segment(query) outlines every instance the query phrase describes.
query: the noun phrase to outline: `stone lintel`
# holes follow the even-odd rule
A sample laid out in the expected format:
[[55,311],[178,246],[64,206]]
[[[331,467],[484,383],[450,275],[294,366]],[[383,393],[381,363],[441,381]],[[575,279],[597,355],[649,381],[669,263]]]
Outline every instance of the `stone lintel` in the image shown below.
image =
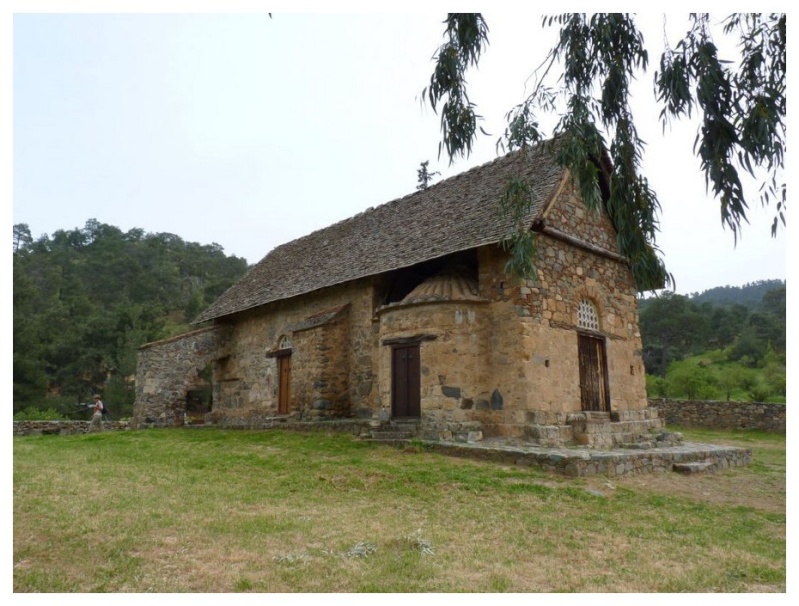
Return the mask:
[[381,344],[385,346],[406,345],[411,345],[420,343],[424,341],[431,341],[436,340],[439,336],[432,334],[418,334],[412,336],[387,338],[382,340]]

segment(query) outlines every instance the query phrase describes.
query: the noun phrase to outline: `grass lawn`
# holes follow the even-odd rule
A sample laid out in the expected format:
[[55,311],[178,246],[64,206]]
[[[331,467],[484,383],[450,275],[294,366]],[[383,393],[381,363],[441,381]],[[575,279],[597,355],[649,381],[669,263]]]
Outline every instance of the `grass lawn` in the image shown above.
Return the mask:
[[100,433],[82,436],[14,437],[13,589],[19,592],[784,592],[786,584],[785,436],[754,432],[684,431],[686,440],[742,445],[753,450],[755,463],[750,467],[701,476],[658,475],[615,478],[568,479],[530,469],[447,457],[410,446],[404,450],[354,440],[348,436],[269,431],[231,431],[204,428]]

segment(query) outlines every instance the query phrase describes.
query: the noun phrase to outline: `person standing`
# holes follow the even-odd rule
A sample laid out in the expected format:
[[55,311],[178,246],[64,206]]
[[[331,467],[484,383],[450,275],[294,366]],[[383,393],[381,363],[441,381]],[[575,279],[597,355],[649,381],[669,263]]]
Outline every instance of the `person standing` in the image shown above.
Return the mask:
[[95,394],[93,397],[94,403],[93,415],[88,430],[89,432],[100,431],[103,429],[103,413],[106,408],[99,395]]

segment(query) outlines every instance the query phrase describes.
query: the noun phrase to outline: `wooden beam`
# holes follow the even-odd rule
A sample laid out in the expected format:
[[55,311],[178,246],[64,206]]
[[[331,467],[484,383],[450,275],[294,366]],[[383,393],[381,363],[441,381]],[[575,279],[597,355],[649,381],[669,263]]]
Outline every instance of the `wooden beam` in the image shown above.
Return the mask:
[[545,219],[537,219],[533,224],[531,228],[533,232],[542,233],[553,238],[570,244],[578,248],[621,263],[627,263],[627,259],[617,253],[610,251],[578,238],[570,235],[546,224]]

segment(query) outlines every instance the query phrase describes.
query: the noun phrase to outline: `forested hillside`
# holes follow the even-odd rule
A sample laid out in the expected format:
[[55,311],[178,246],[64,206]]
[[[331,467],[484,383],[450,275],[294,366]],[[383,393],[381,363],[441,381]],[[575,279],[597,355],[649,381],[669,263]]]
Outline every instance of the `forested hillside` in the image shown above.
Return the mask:
[[764,297],[771,291],[785,287],[785,281],[779,280],[762,280],[740,286],[719,286],[702,292],[689,295],[691,301],[698,304],[709,303],[717,305],[732,305],[739,304],[748,307],[758,307],[762,302]]
[[220,245],[186,242],[172,233],[146,233],[140,229],[125,231],[90,219],[82,229],[61,230],[33,241],[27,224],[13,226],[13,389],[14,411],[30,406],[70,412],[81,402],[90,402],[92,392],[101,391],[117,416],[130,414],[134,395],[133,382],[136,366],[136,350],[141,344],[175,335],[190,329],[189,322],[247,270],[246,260],[225,254]]
[[644,361],[648,376],[649,395],[722,400],[726,399],[784,401],[786,390],[786,289],[785,282],[773,280],[759,282],[741,287],[719,287],[688,297],[667,292],[641,302],[640,317]]

